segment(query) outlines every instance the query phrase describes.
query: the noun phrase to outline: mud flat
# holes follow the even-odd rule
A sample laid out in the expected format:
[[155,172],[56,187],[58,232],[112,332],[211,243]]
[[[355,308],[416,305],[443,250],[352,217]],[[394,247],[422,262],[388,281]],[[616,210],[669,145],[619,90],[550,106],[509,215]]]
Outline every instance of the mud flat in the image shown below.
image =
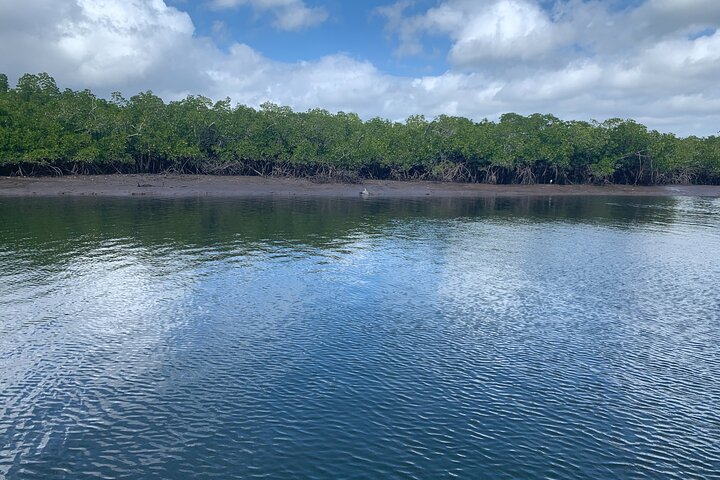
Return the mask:
[[436,197],[508,197],[531,196],[691,196],[720,197],[720,186],[696,185],[643,186],[617,185],[594,186],[590,185],[497,185],[450,183],[418,181],[386,181],[368,180],[358,184],[334,183],[319,183],[305,179],[232,176],[182,175],[127,175],[70,176],[56,177],[0,177],[0,196],[22,197],[27,196],[96,196],[119,197],[141,196],[154,197],[257,197],[268,196],[305,197],[357,197],[366,189],[370,197],[403,198]]

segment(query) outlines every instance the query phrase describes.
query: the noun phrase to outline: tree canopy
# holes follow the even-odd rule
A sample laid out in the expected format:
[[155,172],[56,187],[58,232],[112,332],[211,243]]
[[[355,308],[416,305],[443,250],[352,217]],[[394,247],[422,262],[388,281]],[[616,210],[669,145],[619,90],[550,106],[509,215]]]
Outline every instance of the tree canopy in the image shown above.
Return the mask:
[[148,90],[127,99],[115,92],[110,99],[99,98],[88,90],[60,90],[51,76],[44,73],[23,75],[12,89],[5,74],[0,74],[0,174],[124,173],[167,172],[191,173],[312,176],[345,179],[365,178],[420,179],[497,183],[614,183],[637,184],[687,183],[720,183],[720,137],[680,137],[651,130],[632,120],[614,118],[602,122],[566,121],[549,114],[521,115],[507,112],[496,122],[441,115],[431,121],[419,115],[398,123],[377,117],[364,121],[354,113],[332,113],[319,108],[297,113],[287,107],[266,103],[257,109],[193,95],[167,103]]

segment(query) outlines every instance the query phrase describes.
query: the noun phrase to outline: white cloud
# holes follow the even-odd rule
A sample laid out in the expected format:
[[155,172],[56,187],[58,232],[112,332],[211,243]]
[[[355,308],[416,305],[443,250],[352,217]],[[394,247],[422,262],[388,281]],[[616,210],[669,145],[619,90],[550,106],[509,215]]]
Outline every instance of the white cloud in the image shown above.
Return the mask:
[[420,38],[425,34],[448,36],[453,42],[449,57],[452,63],[459,66],[474,66],[493,60],[536,60],[550,52],[567,38],[570,32],[566,25],[554,22],[548,13],[531,0],[498,0],[491,2],[483,2],[464,0],[449,0],[419,15],[403,17],[403,11],[411,5],[405,1],[375,10],[378,14],[387,18],[389,28],[397,33],[400,42],[397,53],[402,55],[419,53],[422,48]]
[[269,11],[274,17],[273,25],[280,30],[285,30],[289,31],[298,30],[318,25],[326,21],[329,15],[326,9],[321,7],[309,7],[301,0],[213,0],[210,5],[216,9],[225,9],[248,5],[258,11]]
[[[229,96],[235,101],[257,107],[266,100],[304,110],[315,107],[356,112],[365,118],[377,116],[398,120],[413,114],[466,116],[479,120],[511,111],[525,114],[543,112],[570,119],[631,117],[653,128],[684,134],[714,135],[720,127],[720,87],[716,81],[720,73],[720,1],[677,0],[690,9],[704,8],[704,15],[675,8],[675,2],[654,0],[627,12],[611,12],[603,3],[573,0],[556,5],[550,12],[530,0],[496,0],[488,2],[448,0],[417,15],[407,15],[407,4],[398,4],[377,12],[389,19],[388,30],[396,33],[407,54],[422,48],[425,35],[443,35],[452,42],[447,54],[451,68],[442,74],[407,78],[384,73],[373,64],[339,53],[310,61],[286,63],[267,58],[248,45],[236,43],[221,51],[211,39],[198,36],[189,15],[158,0],[79,0],[57,4],[48,0],[27,0],[18,4],[0,0],[0,68],[13,79],[26,72],[48,71],[62,87],[92,88],[103,96],[116,89],[130,95],[149,89],[169,100],[199,93],[217,100]],[[268,0],[263,5],[275,8],[296,4],[293,0]],[[228,27],[218,23],[215,35]]]
[[423,48],[419,38],[418,32],[421,20],[417,17],[409,19],[405,17],[405,11],[413,4],[412,0],[402,0],[393,4],[375,8],[373,14],[386,18],[386,32],[398,35],[400,43],[395,52],[399,55],[414,55],[420,53]]
[[[193,42],[194,25],[187,14],[166,6],[162,1],[128,0],[122,2],[115,0],[80,0],[64,3],[62,8],[55,9],[55,2],[32,0],[23,2],[28,8],[0,3],[0,18],[10,11],[16,20],[0,25],[0,56],[3,65],[7,65],[17,72],[38,71],[58,72],[61,76],[75,84],[82,80],[87,86],[98,86],[110,84],[125,84],[136,79],[143,79],[160,64],[166,62],[168,54],[179,54],[183,47]],[[27,28],[26,24],[32,24],[34,28]]]
[[79,65],[78,74],[89,79],[94,83],[101,83],[118,76],[142,75],[158,63],[164,54],[192,36],[194,29],[193,23],[188,15],[167,7],[160,1],[147,2],[140,0],[127,0],[121,4],[113,0],[77,0],[83,15],[59,23],[60,35],[55,45],[57,52],[71,62]]
[[650,0],[632,12],[630,20],[634,24],[643,26],[646,31],[653,31],[660,35],[674,32],[678,30],[687,30],[693,27],[708,25],[717,25],[720,21],[720,2],[713,0]]
[[450,56],[454,63],[462,65],[474,64],[487,59],[500,58],[531,60],[551,50],[560,40],[557,30],[537,6],[518,1],[507,1],[496,4],[488,11],[475,16],[471,21],[460,25],[451,25],[451,32],[456,41],[450,52]]

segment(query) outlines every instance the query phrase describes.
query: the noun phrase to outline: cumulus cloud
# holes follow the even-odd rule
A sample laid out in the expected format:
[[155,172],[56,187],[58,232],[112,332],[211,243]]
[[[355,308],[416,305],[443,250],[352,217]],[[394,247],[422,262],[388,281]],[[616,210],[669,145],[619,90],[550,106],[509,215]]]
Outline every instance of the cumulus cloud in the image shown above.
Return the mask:
[[[664,130],[679,119],[691,117],[692,103],[720,98],[720,90],[715,79],[720,75],[720,3],[715,0],[647,0],[639,5],[618,11],[610,9],[606,1],[559,0],[550,8],[536,0],[442,0],[434,7],[418,13],[407,14],[411,2],[401,1],[375,10],[387,20],[386,30],[397,39],[396,54],[414,55],[422,52],[427,39],[439,36],[448,38],[452,44],[446,56],[451,69],[468,74],[482,72],[500,86],[493,97],[493,105],[521,111],[548,111],[578,118],[613,116],[632,116]],[[711,124],[700,128],[701,133],[715,133],[719,115],[715,114]],[[687,124],[679,124],[673,129],[685,133],[691,131]],[[696,126],[703,123],[695,120],[691,123]]]
[[[48,71],[62,87],[91,88],[104,96],[117,89],[130,95],[150,88],[168,101],[197,93],[218,99],[228,96],[235,101],[253,106],[269,101],[302,110],[317,107],[356,112],[365,118],[376,116],[399,120],[413,114],[466,116],[478,120],[511,111],[524,114],[543,112],[570,119],[634,118],[656,129],[684,134],[714,135],[720,128],[720,87],[715,80],[720,77],[720,2],[705,0],[650,0],[626,11],[610,11],[604,2],[572,0],[557,3],[549,10],[533,0],[446,0],[429,9],[409,14],[408,3],[396,3],[376,12],[388,19],[387,31],[397,35],[397,45],[408,54],[421,52],[428,36],[444,36],[450,40],[447,71],[439,75],[408,77],[386,74],[371,63],[340,53],[300,62],[278,62],[259,53],[249,45],[236,43],[222,50],[209,38],[198,36],[189,15],[158,0],[77,0],[65,2],[26,0],[18,5],[0,1],[0,68],[13,79],[26,72]],[[272,9],[303,3],[292,0],[256,1]],[[226,8],[238,4],[238,0],[224,0]],[[214,36],[228,28],[218,23]]]
[[131,75],[142,75],[154,66],[165,53],[192,36],[194,29],[193,23],[188,15],[167,7],[161,2],[144,2],[140,0],[129,0],[121,4],[111,0],[77,0],[83,15],[68,19],[59,23],[59,36],[55,45],[58,54],[79,66],[78,74],[97,83],[105,82],[113,77]]
[[57,2],[31,0],[20,4],[0,3],[0,43],[0,56],[2,63],[17,72],[45,70],[58,73],[75,84],[81,81],[92,87],[113,84],[121,85],[143,78],[168,61],[168,55],[177,57],[193,40],[194,25],[187,14],[166,6],[162,1],[128,0],[122,2],[115,0],[80,0],[64,3],[58,8]]
[[274,17],[273,25],[278,29],[290,31],[303,29],[321,24],[327,19],[329,15],[326,9],[321,7],[309,7],[301,0],[213,0],[210,5],[216,9],[222,9],[235,8],[239,6],[250,6],[258,11],[265,11],[270,12]]
[[460,66],[473,66],[489,60],[522,60],[527,61],[539,59],[567,38],[570,32],[566,25],[553,22],[549,15],[534,2],[527,0],[504,0],[489,3],[465,0],[446,1],[419,15],[403,17],[402,12],[412,4],[405,1],[377,9],[377,13],[388,19],[390,30],[396,29],[400,41],[397,53],[402,55],[418,53],[421,49],[420,37],[424,34],[447,35],[454,41],[449,56],[453,64]]
[[658,36],[679,31],[688,31],[699,26],[719,25],[720,21],[720,2],[713,0],[649,0],[633,11],[629,19],[632,24],[642,26],[644,33],[649,34],[655,32]]

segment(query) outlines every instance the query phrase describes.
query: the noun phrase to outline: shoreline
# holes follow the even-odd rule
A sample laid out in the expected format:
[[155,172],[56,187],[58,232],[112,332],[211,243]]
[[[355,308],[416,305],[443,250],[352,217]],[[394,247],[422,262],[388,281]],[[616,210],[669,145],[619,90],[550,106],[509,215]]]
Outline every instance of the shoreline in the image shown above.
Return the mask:
[[308,179],[279,177],[141,174],[116,174],[112,175],[86,175],[55,177],[0,177],[0,197],[43,197],[74,196],[177,198],[208,197],[310,197],[341,198],[360,197],[360,191],[367,189],[370,198],[463,198],[573,196],[606,196],[669,197],[673,196],[720,197],[720,185],[677,185],[655,186],[611,185],[557,185],[545,184],[523,185],[499,185],[418,181],[368,180],[356,184],[338,183],[316,183]]

